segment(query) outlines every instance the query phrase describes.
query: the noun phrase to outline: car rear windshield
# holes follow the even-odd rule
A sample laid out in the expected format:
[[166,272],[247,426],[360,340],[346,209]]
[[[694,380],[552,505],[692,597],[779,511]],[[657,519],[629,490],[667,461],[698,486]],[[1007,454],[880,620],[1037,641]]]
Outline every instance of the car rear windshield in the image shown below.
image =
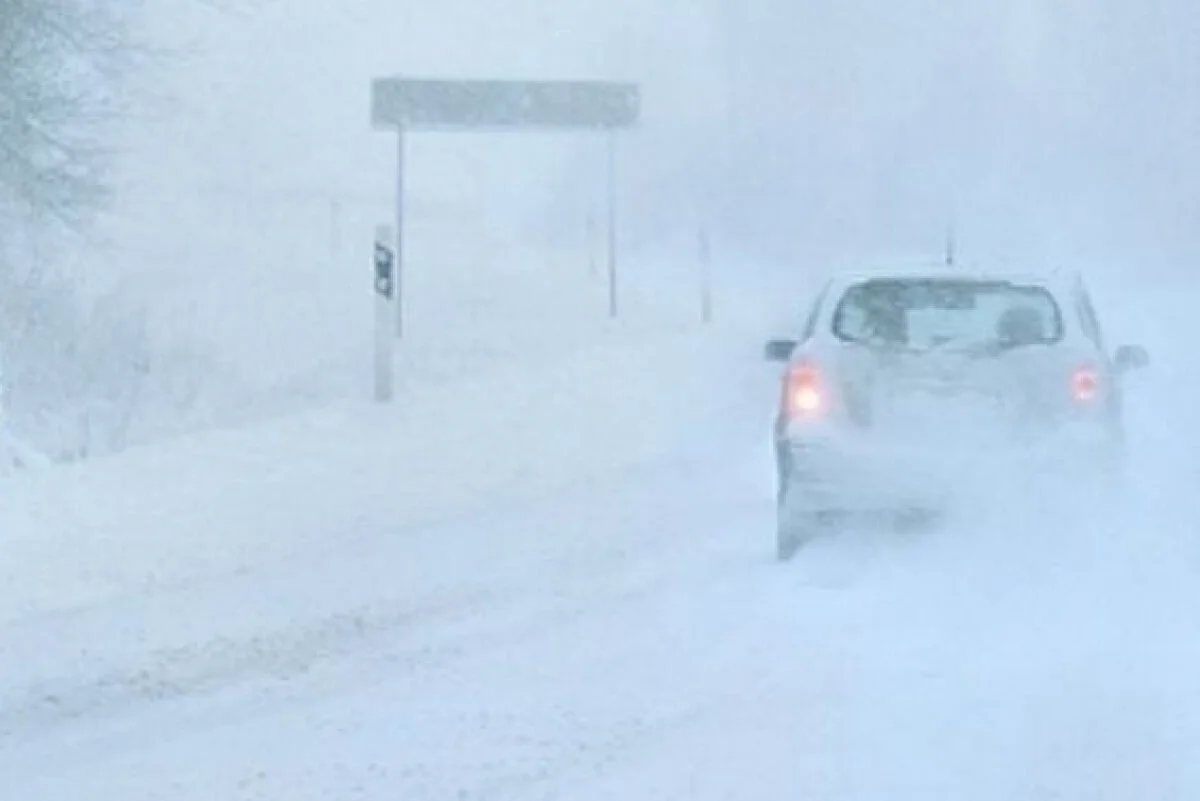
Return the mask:
[[946,348],[979,349],[1001,349],[1054,343],[1063,337],[1062,315],[1054,297],[1044,287],[1000,281],[933,279],[873,279],[852,286],[843,294],[834,313],[833,334],[844,341],[916,349]]

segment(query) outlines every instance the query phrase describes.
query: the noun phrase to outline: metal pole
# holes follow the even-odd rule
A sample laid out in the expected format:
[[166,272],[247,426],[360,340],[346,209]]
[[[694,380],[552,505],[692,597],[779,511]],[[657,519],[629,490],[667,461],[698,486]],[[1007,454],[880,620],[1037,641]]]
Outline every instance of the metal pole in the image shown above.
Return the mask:
[[699,251],[700,282],[701,298],[701,319],[704,324],[711,323],[713,315],[713,305],[711,275],[711,248],[708,230],[702,226],[699,231],[698,245]]
[[607,225],[608,229],[607,234],[608,238],[607,249],[609,298],[609,317],[614,318],[618,316],[617,262],[617,231],[616,150],[616,132],[610,128],[607,134],[607,208],[608,216]]
[[588,276],[595,277],[598,272],[598,262],[596,250],[596,222],[594,212],[589,210],[586,217],[585,232],[585,243],[587,252],[588,266]]
[[955,265],[956,251],[956,233],[953,221],[947,226],[946,241],[946,265],[951,266]]
[[401,127],[397,132],[396,198],[394,291],[395,295],[395,330],[397,338],[402,338],[404,333],[404,288],[403,275],[404,253],[405,169],[405,160],[406,143],[405,130]]
[[340,257],[341,245],[340,241],[341,227],[341,202],[335,198],[330,202],[330,227],[329,236],[330,266],[335,269]]

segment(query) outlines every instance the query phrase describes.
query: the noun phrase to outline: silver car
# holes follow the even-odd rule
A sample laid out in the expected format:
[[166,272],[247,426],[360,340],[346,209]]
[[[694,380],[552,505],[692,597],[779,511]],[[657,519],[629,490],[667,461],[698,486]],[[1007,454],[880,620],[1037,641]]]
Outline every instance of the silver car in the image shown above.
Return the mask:
[[830,280],[817,297],[796,337],[767,342],[766,358],[786,363],[773,433],[777,480],[777,557],[787,561],[805,541],[852,515],[920,516],[940,509],[950,494],[987,470],[1082,469],[1090,475],[1118,475],[1125,456],[1121,380],[1125,372],[1148,364],[1146,351],[1128,344],[1109,351],[1085,284],[1077,274],[1034,275],[974,272],[961,267],[937,266],[925,269],[843,276]]

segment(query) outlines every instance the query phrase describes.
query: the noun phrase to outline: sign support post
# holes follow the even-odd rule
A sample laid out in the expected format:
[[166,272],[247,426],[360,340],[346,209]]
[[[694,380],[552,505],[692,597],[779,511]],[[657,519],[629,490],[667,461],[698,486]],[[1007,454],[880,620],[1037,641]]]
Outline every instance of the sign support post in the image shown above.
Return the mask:
[[706,226],[701,226],[698,239],[698,251],[701,311],[701,322],[706,325],[711,323],[713,318],[713,300],[712,283],[711,244],[709,232]]
[[588,264],[588,276],[595,278],[598,274],[598,264],[596,248],[596,223],[593,211],[589,209],[586,216],[585,229],[585,243],[587,252]]
[[397,131],[396,194],[395,207],[395,259],[394,278],[395,308],[395,334],[397,339],[403,338],[405,325],[404,292],[404,230],[406,147],[406,137],[404,128],[400,127]]
[[607,168],[606,172],[607,212],[607,255],[609,310],[609,318],[616,318],[618,314],[617,249],[617,200],[616,177],[616,132],[610,129],[607,134]]

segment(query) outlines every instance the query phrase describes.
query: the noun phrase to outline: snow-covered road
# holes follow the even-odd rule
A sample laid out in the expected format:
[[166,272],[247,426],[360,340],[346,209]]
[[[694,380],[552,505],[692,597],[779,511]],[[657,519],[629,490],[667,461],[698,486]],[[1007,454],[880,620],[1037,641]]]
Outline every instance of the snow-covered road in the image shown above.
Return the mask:
[[[18,801],[291,801],[491,799],[755,799],[915,800],[1184,799],[1200,797],[1200,624],[1192,450],[1180,432],[1192,406],[1183,401],[1139,421],[1138,480],[1128,503],[1106,505],[1093,498],[1056,506],[1041,497],[972,508],[916,538],[864,531],[810,547],[794,565],[771,561],[771,496],[760,388],[749,380],[702,425],[668,448],[641,447],[627,464],[606,454],[607,468],[584,475],[428,522],[341,532],[325,546],[305,535],[184,576],[187,553],[204,554],[207,540],[180,539],[172,569],[140,584],[99,557],[105,542],[47,528],[70,549],[52,553],[31,540],[9,555],[9,595],[37,584],[11,555],[37,556],[56,580],[77,572],[66,601],[7,610],[0,623],[0,798]],[[1190,398],[1186,373],[1168,371],[1153,392]],[[157,565],[150,539],[140,534],[138,564]],[[294,477],[283,489],[303,493],[320,485]],[[109,496],[120,484],[99,482]]]
[[762,482],[761,445],[736,428],[692,452],[544,500],[389,538],[364,538],[335,558],[294,562],[11,627],[4,648],[18,672],[51,663],[55,647],[93,653],[75,671],[5,698],[0,745],[0,788],[11,799],[521,799],[836,799],[1187,798],[1200,790],[1194,751],[1200,736],[1200,642],[1193,571],[1174,537],[1132,536],[1128,519],[1047,522],[1014,510],[1003,520],[948,523],[941,531],[903,542],[863,532],[844,542],[817,546],[799,563],[782,569],[769,561],[769,488]]

